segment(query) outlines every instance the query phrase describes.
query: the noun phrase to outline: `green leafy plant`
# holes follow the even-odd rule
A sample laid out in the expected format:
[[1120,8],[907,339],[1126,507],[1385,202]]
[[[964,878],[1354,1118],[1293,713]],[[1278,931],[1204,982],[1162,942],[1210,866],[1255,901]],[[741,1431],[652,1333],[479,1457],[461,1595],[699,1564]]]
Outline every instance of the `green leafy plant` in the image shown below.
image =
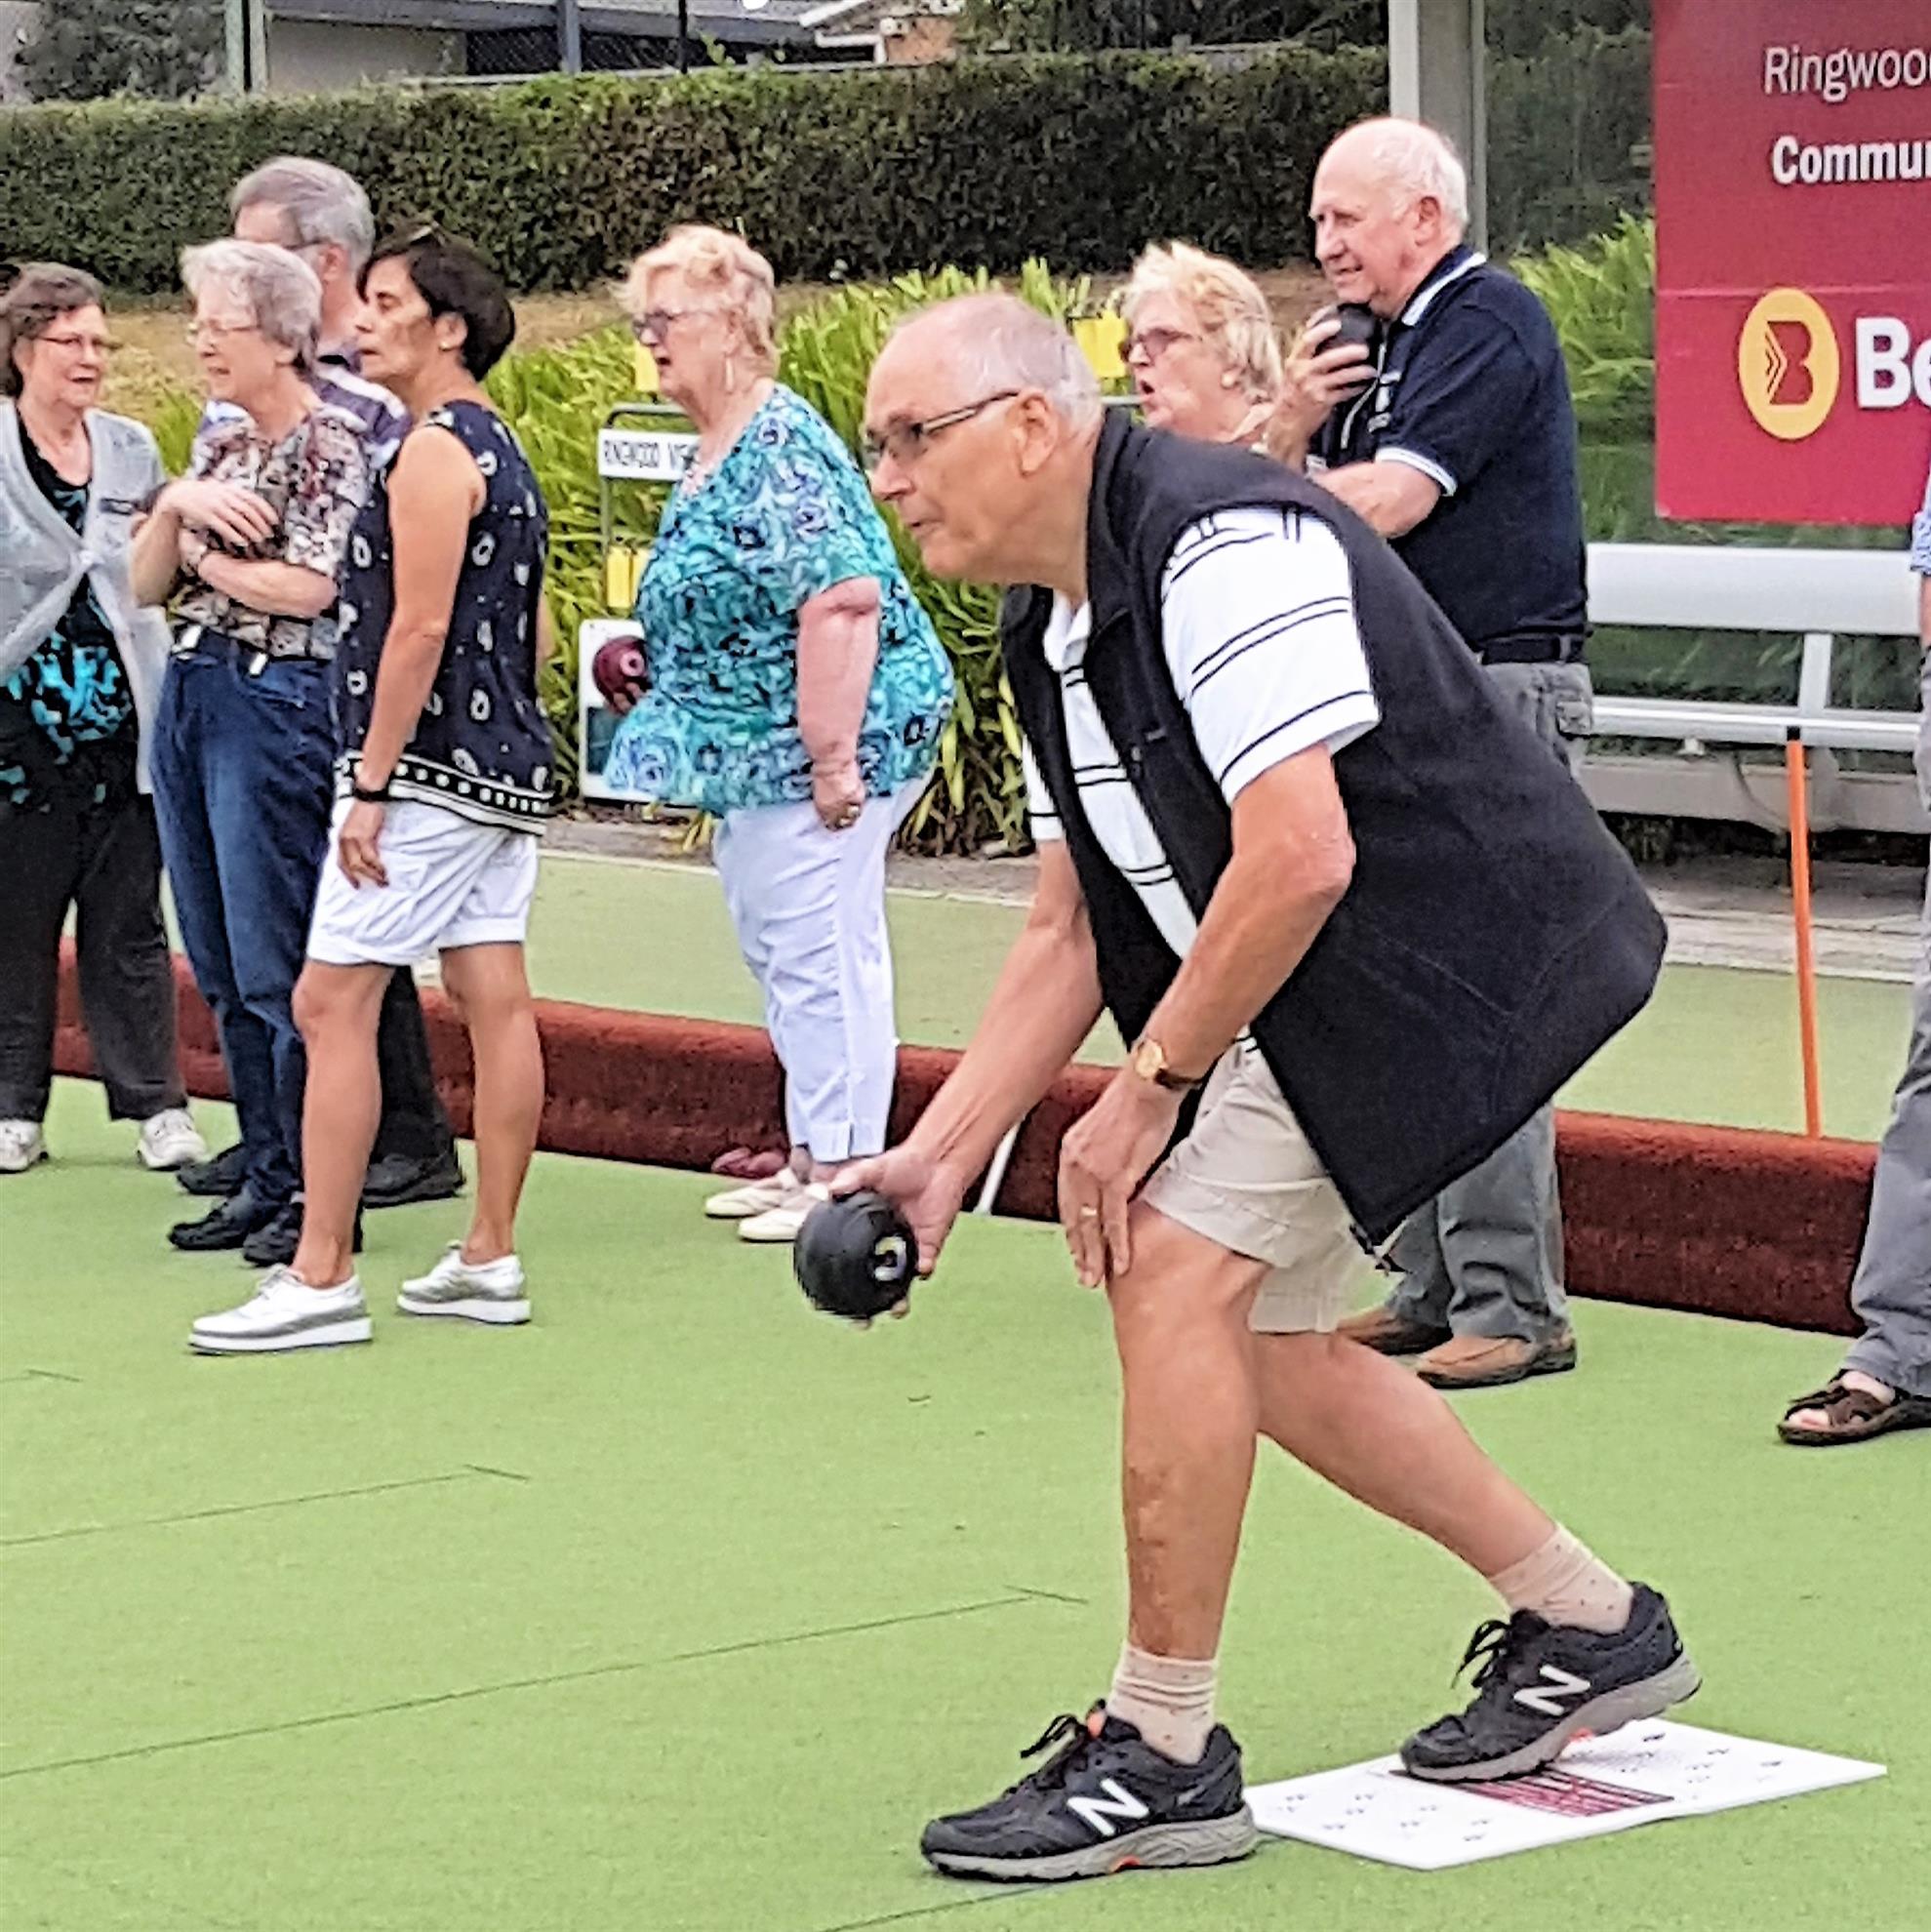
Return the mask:
[[[1016,851],[1026,842],[1025,790],[1020,765],[1020,730],[998,645],[998,593],[982,586],[944,583],[927,573],[916,549],[892,520],[896,547],[913,591],[930,616],[953,664],[958,689],[953,713],[942,735],[935,782],[907,821],[904,840],[923,850],[972,854],[990,845]],[[884,285],[844,288],[812,303],[792,317],[782,334],[779,377],[820,410],[844,441],[857,450],[868,371],[896,320],[931,303],[994,286],[988,272],[948,267],[932,274],[905,274]],[[1043,262],[1030,261],[1012,286],[1023,299],[1063,323],[1092,310],[1091,281],[1057,279]]]
[[1614,228],[1576,247],[1555,246],[1515,262],[1515,270],[1548,308],[1562,342],[1579,422],[1590,435],[1607,438],[1648,434],[1653,429],[1655,363],[1656,241],[1654,221],[1625,214]]

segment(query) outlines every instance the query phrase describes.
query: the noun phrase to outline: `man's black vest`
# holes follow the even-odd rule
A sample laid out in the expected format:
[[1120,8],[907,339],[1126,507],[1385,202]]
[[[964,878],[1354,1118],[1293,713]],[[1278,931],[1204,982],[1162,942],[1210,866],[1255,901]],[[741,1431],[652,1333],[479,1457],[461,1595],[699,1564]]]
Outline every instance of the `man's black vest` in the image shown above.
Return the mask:
[[[1666,929],[1632,866],[1558,759],[1506,709],[1449,623],[1384,543],[1333,497],[1277,464],[1245,452],[1133,427],[1110,413],[1099,442],[1088,518],[1089,689],[1195,917],[1202,915],[1231,853],[1231,812],[1199,751],[1171,679],[1160,628],[1161,577],[1179,536],[1199,517],[1237,506],[1283,505],[1320,517],[1345,547],[1381,722],[1334,758],[1357,856],[1349,888],[1299,966],[1252,1024],[1253,1036],[1364,1236],[1376,1242],[1506,1140],[1647,1002],[1662,960]],[[1092,833],[1074,782],[1058,679],[1042,655],[1051,594],[1035,587],[1007,599],[1002,642],[1021,719],[1062,822],[1089,907],[1106,1001],[1125,1038],[1136,1038],[1178,970],[1178,960]]]

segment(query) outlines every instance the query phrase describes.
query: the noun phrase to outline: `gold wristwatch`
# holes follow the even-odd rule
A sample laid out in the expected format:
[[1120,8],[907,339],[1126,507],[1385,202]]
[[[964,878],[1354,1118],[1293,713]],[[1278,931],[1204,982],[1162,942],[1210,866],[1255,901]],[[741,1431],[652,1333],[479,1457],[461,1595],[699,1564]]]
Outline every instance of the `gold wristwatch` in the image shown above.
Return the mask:
[[1206,1076],[1185,1076],[1172,1069],[1164,1046],[1156,1040],[1144,1036],[1131,1050],[1129,1065],[1135,1075],[1170,1092],[1186,1095],[1202,1085]]

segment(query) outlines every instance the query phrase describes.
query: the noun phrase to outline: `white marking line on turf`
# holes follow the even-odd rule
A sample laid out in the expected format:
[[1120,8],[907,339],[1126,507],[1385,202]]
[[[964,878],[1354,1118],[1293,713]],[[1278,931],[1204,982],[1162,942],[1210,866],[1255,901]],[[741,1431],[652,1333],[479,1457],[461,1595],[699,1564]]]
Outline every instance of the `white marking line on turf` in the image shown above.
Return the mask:
[[1573,1746],[1549,1769],[1527,1778],[1475,1786],[1433,1784],[1408,1778],[1393,1756],[1249,1789],[1246,1795],[1262,1831],[1417,1871],[1437,1871],[1678,1818],[1699,1816],[1883,1777],[1882,1765],[1661,1721],[1650,1721]]

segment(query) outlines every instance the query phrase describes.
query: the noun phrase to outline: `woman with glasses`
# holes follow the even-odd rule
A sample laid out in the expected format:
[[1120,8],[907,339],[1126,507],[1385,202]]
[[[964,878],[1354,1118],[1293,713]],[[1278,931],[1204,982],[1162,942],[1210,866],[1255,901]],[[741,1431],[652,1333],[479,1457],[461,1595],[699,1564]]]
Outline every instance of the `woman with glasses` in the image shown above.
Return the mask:
[[206,1152],[187,1113],[176,1057],[174,985],[160,905],[160,854],[146,770],[146,735],[166,660],[166,629],[136,604],[131,584],[132,525],[166,481],[157,447],[143,426],[98,408],[109,350],[101,286],[88,274],[55,263],[24,267],[0,299],[0,1173],[22,1173],[45,1157],[61,929],[74,910],[83,1012],[112,1116],[141,1121],[138,1154],[147,1167],[173,1169]]
[[198,1352],[252,1353],[370,1341],[373,1332],[352,1251],[355,1212],[380,1117],[379,1017],[392,973],[434,951],[473,1046],[477,1185],[472,1225],[426,1274],[404,1283],[398,1304],[404,1312],[512,1326],[529,1320],[530,1303],[513,1228],[543,1106],[543,1062],[523,954],[543,823],[549,811],[553,748],[536,686],[546,638],[543,598],[549,517],[524,450],[480,386],[514,337],[514,314],[502,277],[475,250],[430,226],[383,244],[362,272],[357,341],[366,370],[401,400],[414,423],[354,524],[339,608],[341,753],[332,837],[294,1005],[308,1049],[303,1222],[292,1261],[270,1268],[247,1303],[195,1322],[189,1342]]
[[770,263],[740,239],[708,227],[679,227],[633,265],[623,299],[638,338],[653,351],[664,395],[686,412],[700,434],[696,459],[664,511],[637,599],[649,682],[621,721],[605,775],[621,790],[716,815],[715,858],[744,958],[761,986],[774,1047],[784,1067],[791,1163],[773,1177],[713,1196],[705,1210],[751,1241],[788,1242],[838,1168],[883,1149],[897,1051],[883,885],[887,847],[928,781],[953,695],[950,668],[929,621],[912,595],[859,466],[824,419],[775,379],[774,278]]
[[1145,250],[1136,265],[1122,303],[1128,330],[1126,358],[1144,419],[1149,426],[1205,441],[1248,444],[1261,449],[1280,398],[1283,376],[1282,353],[1267,299],[1255,282],[1235,264],[1182,243]]
[[328,835],[335,751],[331,684],[337,583],[368,483],[363,429],[354,417],[320,401],[310,381],[320,317],[321,287],[309,265],[284,248],[224,240],[185,252],[182,275],[196,307],[190,333],[211,400],[234,405],[199,436],[189,476],[163,489],[135,543],[135,591],[147,604],[173,603],[177,635],[157,718],[154,775],[161,838],[184,948],[219,1027],[248,1166],[241,1190],[170,1233],[174,1246],[192,1251],[234,1249],[264,1266],[283,1257],[300,1226],[301,1123],[306,1061],[291,1006]]

